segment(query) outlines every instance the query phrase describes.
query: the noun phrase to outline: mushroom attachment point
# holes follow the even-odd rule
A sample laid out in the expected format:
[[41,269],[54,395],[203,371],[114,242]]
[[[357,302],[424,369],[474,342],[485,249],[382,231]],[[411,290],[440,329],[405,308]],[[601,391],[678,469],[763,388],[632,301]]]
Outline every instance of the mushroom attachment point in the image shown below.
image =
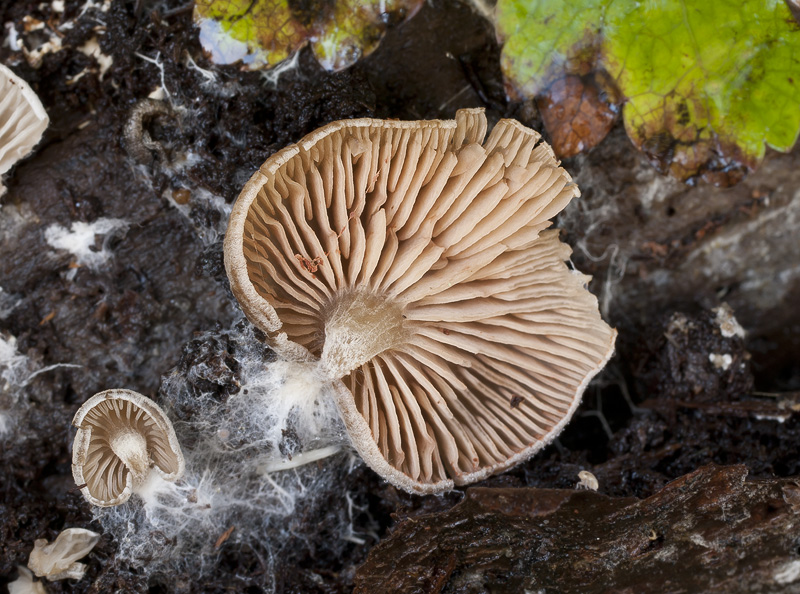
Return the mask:
[[[4,65],[0,64],[0,176],[4,175],[16,162],[28,155],[39,141],[49,122],[47,114],[39,98],[27,83]],[[0,197],[5,193],[5,188],[0,178]]]
[[91,504],[103,507],[115,506],[127,501],[135,490],[143,485],[153,469],[166,481],[175,481],[184,474],[184,458],[172,425],[164,411],[153,401],[137,392],[121,389],[114,389],[98,393],[83,404],[73,418],[73,425],[78,428],[74,441],[72,470],[74,479],[85,497]]
[[589,278],[566,267],[571,251],[547,226],[579,191],[537,133],[512,120],[500,120],[487,137],[487,121],[481,109],[459,110],[454,121],[406,121],[363,119],[333,122],[270,157],[243,189],[233,209],[225,241],[225,262],[232,289],[249,319],[267,333],[274,349],[286,357],[315,362],[321,374],[333,383],[339,409],[355,448],[372,468],[391,483],[410,492],[429,493],[476,481],[528,458],[556,437],[576,409],[586,385],[612,355],[616,332],[601,320],[596,299],[585,287]]

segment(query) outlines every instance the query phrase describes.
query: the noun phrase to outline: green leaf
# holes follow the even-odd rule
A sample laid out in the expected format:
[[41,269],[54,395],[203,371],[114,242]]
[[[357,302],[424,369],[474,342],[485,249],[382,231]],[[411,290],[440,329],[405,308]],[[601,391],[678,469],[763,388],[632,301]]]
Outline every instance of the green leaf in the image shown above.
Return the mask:
[[229,64],[241,61],[249,70],[273,66],[287,58],[306,43],[309,33],[290,11],[287,0],[196,0],[193,19],[200,27],[200,40],[203,47],[210,55],[213,62],[220,64]]
[[576,2],[566,2],[555,0],[499,0],[496,9],[496,27],[498,38],[505,42],[501,57],[501,65],[505,74],[516,86],[518,90],[530,97],[537,95],[552,82],[566,74],[585,74],[591,65],[586,63],[593,61],[602,28],[603,13],[610,0],[580,0]]
[[800,30],[783,0],[643,0],[635,3],[622,0],[586,0],[567,3],[553,0],[499,0],[497,8],[497,35],[505,41],[501,63],[507,79],[525,96],[545,94],[551,83],[567,75],[585,76],[594,69],[608,71],[625,100],[623,119],[630,139],[656,162],[682,180],[700,175],[724,185],[741,177],[735,172],[754,169],[764,156],[765,144],[779,151],[789,151],[796,141],[800,130]]
[[286,0],[196,0],[194,18],[200,29],[200,42],[215,64],[229,64],[241,62],[246,69],[257,69],[275,66],[309,43],[319,63],[326,69],[336,71],[347,67],[376,48],[389,23],[398,23],[412,17],[421,6],[423,0],[307,0],[290,3]]
[[422,0],[336,0],[331,17],[325,20],[318,21],[317,32],[312,48],[319,63],[328,70],[337,71],[354,64],[358,59],[371,53],[377,46],[390,21],[400,22],[416,13],[422,4]]

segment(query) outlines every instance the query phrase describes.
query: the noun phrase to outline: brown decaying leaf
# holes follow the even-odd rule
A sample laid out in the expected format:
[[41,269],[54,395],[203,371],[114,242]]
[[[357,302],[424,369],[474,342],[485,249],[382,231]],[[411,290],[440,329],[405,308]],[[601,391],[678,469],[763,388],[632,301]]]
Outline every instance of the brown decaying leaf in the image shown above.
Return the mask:
[[598,76],[585,76],[567,75],[551,84],[537,99],[537,105],[541,113],[545,126],[550,134],[553,148],[559,157],[568,158],[594,147],[602,141],[608,133],[616,120],[619,106],[616,97],[616,92],[611,83],[607,83]]
[[707,130],[681,129],[684,125],[682,121],[686,109],[683,102],[678,102],[673,106],[671,101],[666,101],[662,119],[649,121],[650,125],[628,130],[630,139],[636,147],[644,153],[652,165],[662,174],[670,174],[674,177],[691,185],[699,179],[719,187],[730,187],[740,182],[748,172],[753,171],[757,166],[757,162],[749,158],[733,142],[725,142],[717,135]]

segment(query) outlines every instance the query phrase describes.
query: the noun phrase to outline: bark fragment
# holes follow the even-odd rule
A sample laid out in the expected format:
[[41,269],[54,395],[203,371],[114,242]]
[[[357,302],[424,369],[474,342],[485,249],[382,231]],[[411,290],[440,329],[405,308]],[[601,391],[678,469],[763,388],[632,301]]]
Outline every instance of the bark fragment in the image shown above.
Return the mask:
[[462,592],[518,593],[523,592],[745,592],[777,589],[800,580],[800,557],[796,541],[800,516],[788,494],[797,486],[789,479],[746,480],[747,469],[740,465],[723,467],[710,465],[675,480],[648,499],[614,498],[590,491],[522,488],[469,488],[463,501],[448,511],[401,522],[391,535],[374,548],[355,576],[355,594],[388,590],[396,594]]

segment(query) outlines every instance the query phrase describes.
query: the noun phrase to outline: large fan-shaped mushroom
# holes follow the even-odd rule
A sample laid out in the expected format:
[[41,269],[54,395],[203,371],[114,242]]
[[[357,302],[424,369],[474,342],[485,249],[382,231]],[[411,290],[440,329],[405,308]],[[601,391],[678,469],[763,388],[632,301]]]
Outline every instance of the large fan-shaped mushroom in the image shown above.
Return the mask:
[[577,407],[584,388],[611,356],[616,333],[600,319],[596,299],[584,288],[588,278],[566,267],[570,252],[554,231],[542,232],[579,191],[538,134],[512,120],[500,120],[484,142],[487,126],[482,110],[460,110],[455,121],[388,121],[364,119],[331,123],[269,158],[244,188],[233,209],[225,243],[226,266],[234,292],[248,317],[269,335],[275,348],[286,356],[313,359],[337,389],[339,406],[353,443],[370,466],[395,485],[413,492],[433,492],[474,481],[531,456],[555,437]]

